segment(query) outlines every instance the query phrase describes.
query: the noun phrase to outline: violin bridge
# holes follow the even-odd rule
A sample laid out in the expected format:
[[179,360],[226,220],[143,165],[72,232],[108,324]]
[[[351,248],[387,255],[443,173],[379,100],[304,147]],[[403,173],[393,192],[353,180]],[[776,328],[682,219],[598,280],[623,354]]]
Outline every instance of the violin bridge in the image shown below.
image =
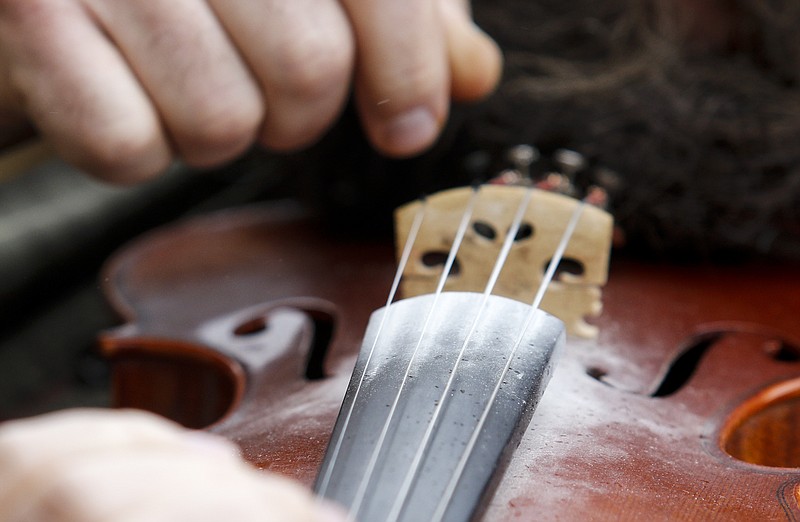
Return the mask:
[[[581,202],[570,197],[546,191],[517,186],[486,185],[481,187],[470,225],[456,258],[456,268],[449,275],[444,290],[478,292],[483,289],[517,208],[526,191],[532,190],[533,194],[497,285],[495,293],[530,304],[538,288],[572,213]],[[596,327],[587,323],[586,318],[598,316],[602,310],[601,287],[607,282],[613,227],[613,219],[609,213],[590,205],[586,205],[569,242],[555,278],[548,288],[541,305],[543,309],[563,320],[569,334],[590,338],[598,334]],[[443,191],[427,198],[422,226],[413,247],[401,284],[401,293],[405,298],[434,292],[441,273],[441,262],[453,241],[456,230],[473,189],[467,187]],[[398,257],[406,241],[413,220],[422,203],[417,201],[399,208],[395,214],[396,241]]]

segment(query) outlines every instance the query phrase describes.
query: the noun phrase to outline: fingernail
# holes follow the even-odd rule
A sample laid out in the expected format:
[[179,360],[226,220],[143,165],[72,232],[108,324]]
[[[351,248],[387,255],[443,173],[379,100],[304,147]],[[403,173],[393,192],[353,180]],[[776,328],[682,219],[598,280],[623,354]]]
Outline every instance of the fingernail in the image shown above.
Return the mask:
[[384,143],[390,153],[400,156],[405,156],[418,153],[431,145],[439,133],[439,126],[436,119],[430,110],[424,107],[417,107],[391,119],[385,126],[383,130]]

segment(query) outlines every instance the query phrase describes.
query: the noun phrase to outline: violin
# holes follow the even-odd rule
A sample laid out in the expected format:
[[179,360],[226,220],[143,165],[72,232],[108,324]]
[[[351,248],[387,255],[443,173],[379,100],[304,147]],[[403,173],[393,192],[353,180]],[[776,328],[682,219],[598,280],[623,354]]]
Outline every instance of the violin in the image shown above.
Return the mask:
[[[255,466],[293,477],[336,499],[355,498],[354,518],[361,520],[711,520],[796,520],[800,515],[800,341],[797,317],[800,275],[789,266],[671,266],[614,259],[599,311],[596,287],[605,281],[603,255],[594,260],[585,255],[587,241],[610,226],[587,218],[560,264],[552,250],[534,258],[522,240],[546,227],[540,218],[517,222],[515,231],[494,221],[509,205],[486,204],[486,215],[464,219],[463,241],[476,247],[510,237],[520,265],[533,262],[536,274],[566,265],[542,303],[560,301],[568,310],[567,328],[580,334],[564,336],[562,322],[538,310],[528,316],[516,299],[453,290],[432,298],[422,281],[444,264],[447,285],[486,269],[470,253],[442,260],[442,236],[428,236],[414,252],[410,281],[396,305],[385,298],[395,276],[393,247],[380,242],[356,241],[323,234],[315,216],[293,202],[286,202],[194,218],[148,234],[112,257],[103,275],[106,294],[126,324],[101,336],[101,347],[113,364],[113,391],[117,405],[152,410],[194,428],[203,428],[232,439]],[[529,356],[510,351],[493,359],[494,345],[532,346]],[[497,286],[514,295],[520,272]],[[474,411],[472,395],[491,398],[490,406]],[[413,206],[397,218],[406,235]],[[458,469],[456,479],[439,476],[441,466]],[[438,299],[452,313],[439,317],[432,302]],[[409,389],[410,400],[383,389]],[[431,366],[438,377],[422,377],[421,368]],[[490,431],[472,430],[470,423],[493,427]],[[411,461],[411,470],[395,469]]]

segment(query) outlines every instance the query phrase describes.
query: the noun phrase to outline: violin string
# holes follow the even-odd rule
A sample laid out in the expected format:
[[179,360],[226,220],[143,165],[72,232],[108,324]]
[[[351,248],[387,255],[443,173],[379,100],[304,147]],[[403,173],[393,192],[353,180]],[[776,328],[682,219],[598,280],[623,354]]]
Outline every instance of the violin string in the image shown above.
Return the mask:
[[534,310],[538,309],[549,286],[563,257],[564,253],[575,230],[578,222],[586,205],[586,201],[580,201],[574,211],[566,228],[558,246],[549,264],[546,272],[540,284],[535,297],[531,305]]
[[385,306],[384,311],[366,360],[363,371],[360,377],[353,395],[353,399],[345,415],[340,433],[332,448],[330,461],[322,476],[317,494],[319,499],[323,498],[326,492],[342,446],[343,440],[351,419],[356,401],[362,387],[367,371],[385,324],[390,314],[390,309],[393,302],[412,250],[421,227],[427,208],[427,200],[422,198],[409,231]]
[[389,411],[367,465],[365,472],[361,479],[354,499],[348,510],[347,520],[356,520],[361,509],[368,485],[375,471],[378,459],[388,434],[390,425],[398,406],[401,397],[409,378],[410,372],[419,350],[448,276],[452,268],[457,253],[462,243],[476,203],[480,187],[473,188],[473,189],[460,221],[459,226],[434,295],[433,301],[428,311],[419,336],[408,362],[398,390],[390,407]]
[[[541,283],[522,327],[497,381],[495,386],[473,431],[467,444],[436,509],[430,522],[440,522],[454,495],[469,458],[474,450],[477,440],[500,390],[513,361],[526,333],[535,317],[547,288],[550,284],[555,274],[556,268],[562,259],[565,251],[586,205],[586,201],[581,201],[573,212]],[[539,321],[541,316],[536,320]]]
[[511,225],[507,233],[501,249],[497,257],[491,274],[484,289],[481,302],[467,334],[462,344],[452,368],[447,382],[443,388],[442,393],[435,405],[431,418],[428,422],[425,432],[402,483],[396,499],[385,522],[394,522],[398,519],[407,500],[408,495],[418,472],[422,459],[434,433],[440,415],[444,407],[466,349],[483,315],[490,296],[493,291],[502,269],[505,265],[509,254],[518,233],[533,194],[533,190],[528,188],[521,199]]

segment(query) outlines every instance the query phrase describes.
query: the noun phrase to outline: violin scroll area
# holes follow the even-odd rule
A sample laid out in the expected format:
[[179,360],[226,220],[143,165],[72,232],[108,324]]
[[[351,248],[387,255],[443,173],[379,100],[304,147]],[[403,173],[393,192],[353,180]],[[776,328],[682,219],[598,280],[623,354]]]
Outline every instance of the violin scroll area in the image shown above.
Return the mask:
[[[566,196],[541,190],[517,186],[487,185],[479,188],[468,227],[457,253],[454,264],[444,287],[446,291],[481,292],[490,279],[493,268],[523,199],[530,198],[516,230],[511,247],[493,293],[531,304],[541,284],[567,227],[577,208],[582,205],[580,217],[563,254],[554,278],[543,297],[541,308],[564,321],[568,334],[591,338],[597,336],[597,328],[587,322],[587,318],[596,317],[602,311],[601,288],[607,280],[614,219],[605,211]],[[400,257],[417,213],[424,207],[423,220],[403,276],[401,291],[405,298],[434,292],[441,274],[441,270],[473,193],[472,188],[459,188],[442,192],[399,208],[395,215],[397,253]]]

